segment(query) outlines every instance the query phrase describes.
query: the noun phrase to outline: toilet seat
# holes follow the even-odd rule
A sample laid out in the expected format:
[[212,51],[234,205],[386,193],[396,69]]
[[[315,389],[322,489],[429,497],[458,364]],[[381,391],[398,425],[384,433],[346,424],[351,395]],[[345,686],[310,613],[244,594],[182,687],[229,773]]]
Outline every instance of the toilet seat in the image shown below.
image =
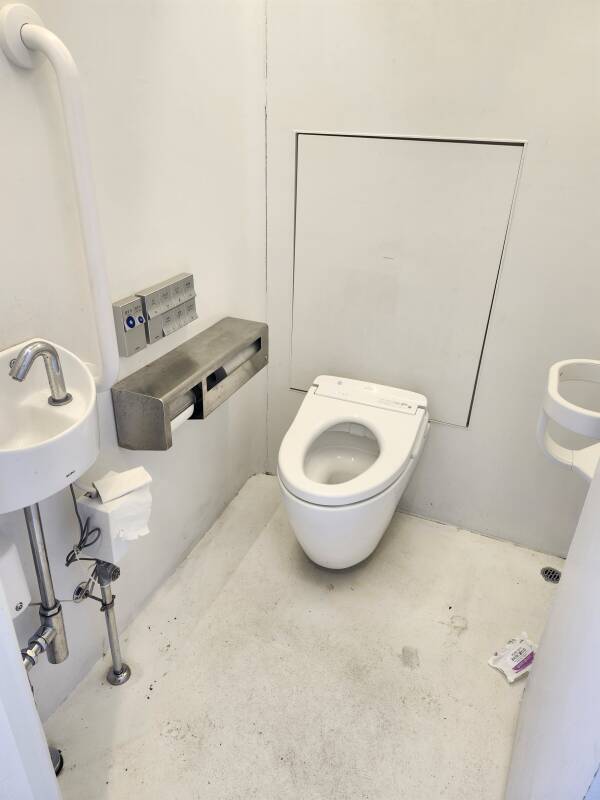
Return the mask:
[[[400,389],[330,376],[319,376],[309,390],[281,445],[278,466],[279,476],[283,484],[292,495],[307,502],[324,506],[339,506],[352,504],[371,498],[385,490],[406,471],[426,432],[428,420],[426,398],[422,395]],[[367,429],[377,441],[380,453],[369,467],[352,479],[339,483],[321,483],[309,478],[305,468],[307,455],[321,434],[343,423],[357,424]]]

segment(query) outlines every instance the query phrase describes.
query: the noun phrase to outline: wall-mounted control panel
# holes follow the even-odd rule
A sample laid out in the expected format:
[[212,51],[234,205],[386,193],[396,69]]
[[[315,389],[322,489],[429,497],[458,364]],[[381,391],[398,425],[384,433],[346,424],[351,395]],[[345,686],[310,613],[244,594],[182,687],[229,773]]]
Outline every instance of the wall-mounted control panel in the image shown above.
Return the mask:
[[[120,355],[129,356],[146,346],[156,342],[197,319],[193,275],[189,273],[182,273],[137,292],[133,295],[113,304]],[[135,305],[135,313],[133,310],[132,301]]]
[[135,295],[131,295],[113,303],[113,309],[119,353],[122,356],[130,356],[146,347],[147,342],[145,329],[146,319],[141,298]]

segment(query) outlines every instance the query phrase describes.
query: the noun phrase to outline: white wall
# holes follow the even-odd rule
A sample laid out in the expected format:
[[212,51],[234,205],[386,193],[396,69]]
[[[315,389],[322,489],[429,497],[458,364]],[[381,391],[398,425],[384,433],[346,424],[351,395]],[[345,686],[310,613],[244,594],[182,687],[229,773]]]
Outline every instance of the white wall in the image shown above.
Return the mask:
[[586,0],[566,4],[557,0],[475,2],[471,0],[406,2],[354,0],[279,0],[268,4],[268,126],[268,310],[271,333],[269,463],[274,470],[280,441],[304,395],[289,390],[290,315],[292,280],[294,202],[294,130],[463,138],[528,140],[522,175],[486,344],[469,429],[435,425],[402,506],[411,512],[453,523],[558,554],[566,552],[584,496],[584,482],[545,461],[535,442],[535,425],[548,365],[571,356],[598,357],[598,305],[600,253],[598,187],[600,183],[600,111],[598,77],[599,5]]
[[40,798],[51,800],[60,800],[60,792],[56,781],[43,730],[21,659],[20,650],[4,590],[0,584],[0,650],[2,661],[2,679],[0,683],[0,741],[2,745],[2,755],[0,759],[0,797],[12,800],[33,800]]
[[600,564],[600,469],[596,467],[571,546],[536,655],[535,665],[528,679],[520,712],[506,788],[506,800],[522,800],[526,798],[549,800],[579,799],[594,800],[600,790],[600,785],[595,777],[600,764],[600,722],[597,711],[600,701],[600,689],[597,677],[597,664],[600,651],[600,621],[597,614],[598,598],[598,572]]
[[[264,5],[261,0],[210,1],[172,0],[32,0],[32,5],[72,51],[81,72],[112,295],[115,299],[185,269],[194,272],[199,319],[192,325],[120,364],[122,377],[228,314],[261,320],[265,318],[264,121]],[[97,357],[74,196],[54,76],[48,64],[34,73],[16,69],[0,56],[2,187],[0,194],[0,231],[3,295],[0,319],[0,349],[36,335],[56,341],[88,360]],[[133,453],[117,448],[109,395],[101,398],[102,452],[89,477],[141,464],[154,476],[151,534],[130,547],[116,588],[118,621],[125,624],[204,532],[250,474],[264,470],[266,450],[266,375],[263,371],[205,421],[188,422],[175,436],[174,448],[165,453]],[[65,697],[105,647],[103,616],[90,600],[82,605],[64,604],[71,655],[61,666],[38,665],[33,676],[40,711],[44,717]],[[40,504],[59,596],[67,599],[82,576],[63,567],[64,557],[77,535],[68,493],[64,492]],[[17,539],[26,565],[31,568],[22,513],[0,517],[0,531]],[[37,613],[31,608],[16,625],[22,644],[37,625]]]

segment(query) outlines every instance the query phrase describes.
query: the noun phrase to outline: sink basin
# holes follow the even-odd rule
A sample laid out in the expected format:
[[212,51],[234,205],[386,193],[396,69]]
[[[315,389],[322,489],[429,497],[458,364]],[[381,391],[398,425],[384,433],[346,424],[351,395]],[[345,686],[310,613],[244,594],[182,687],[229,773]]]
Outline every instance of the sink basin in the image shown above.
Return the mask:
[[52,406],[47,402],[50,392],[43,359],[37,358],[23,383],[9,377],[10,362],[28,342],[23,342],[0,352],[0,515],[35,503],[60,491],[74,481],[94,463],[99,453],[99,435],[95,383],[91,372],[79,358],[65,348],[53,343],[59,354],[67,388],[74,399],[64,406]]

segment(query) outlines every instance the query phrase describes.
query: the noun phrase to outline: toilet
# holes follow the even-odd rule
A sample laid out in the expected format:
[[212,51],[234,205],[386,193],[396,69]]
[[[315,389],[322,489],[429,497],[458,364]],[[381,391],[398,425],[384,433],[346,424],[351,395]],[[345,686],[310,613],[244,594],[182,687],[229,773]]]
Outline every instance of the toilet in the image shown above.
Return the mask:
[[429,428],[427,400],[423,395],[397,388],[322,374],[314,380],[281,444],[278,461],[278,477],[288,518],[299,543],[306,554],[316,564],[333,569],[347,568],[364,560],[375,550],[390,522],[423,448]]

